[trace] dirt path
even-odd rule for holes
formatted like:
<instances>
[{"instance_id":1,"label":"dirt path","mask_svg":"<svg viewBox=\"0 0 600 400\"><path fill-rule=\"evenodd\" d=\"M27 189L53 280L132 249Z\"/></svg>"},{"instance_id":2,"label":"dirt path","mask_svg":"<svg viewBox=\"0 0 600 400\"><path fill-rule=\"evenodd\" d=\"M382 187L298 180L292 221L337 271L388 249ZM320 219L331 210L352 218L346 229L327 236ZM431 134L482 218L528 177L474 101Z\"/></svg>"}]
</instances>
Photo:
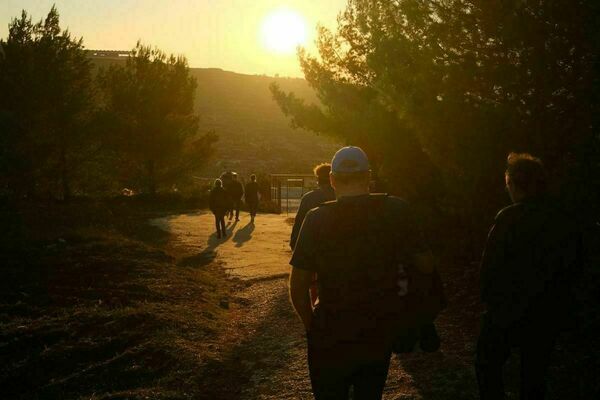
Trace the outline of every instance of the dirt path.
<instances>
[{"instance_id":1,"label":"dirt path","mask_svg":"<svg viewBox=\"0 0 600 400\"><path fill-rule=\"evenodd\" d=\"M219 356L202 367L199 379L206 390L205 399L312 399L305 353L306 346L302 326L293 313L287 295L288 262L290 257L288 240L291 228L284 215L259 215L254 226L249 223L249 217L244 215L239 222L228 225L229 237L219 240L213 234L213 217L209 214L199 213L174 216L152 220L153 224L172 233L172 239L168 245L171 254L177 254L180 265L201 266L218 262L229 274L234 282L235 294L222 306L229 307L231 317L224 332L212 344ZM471 380L470 372L463 372L465 367L452 356L448 360L443 353L432 355L412 355L403 359L393 358L384 397L388 400L434 398L470 399L472 391L465 388L465 380L459 376L466 373L466 379ZM456 382L438 390L432 386L431 377L444 364L454 377Z\"/></svg>"}]
</instances>

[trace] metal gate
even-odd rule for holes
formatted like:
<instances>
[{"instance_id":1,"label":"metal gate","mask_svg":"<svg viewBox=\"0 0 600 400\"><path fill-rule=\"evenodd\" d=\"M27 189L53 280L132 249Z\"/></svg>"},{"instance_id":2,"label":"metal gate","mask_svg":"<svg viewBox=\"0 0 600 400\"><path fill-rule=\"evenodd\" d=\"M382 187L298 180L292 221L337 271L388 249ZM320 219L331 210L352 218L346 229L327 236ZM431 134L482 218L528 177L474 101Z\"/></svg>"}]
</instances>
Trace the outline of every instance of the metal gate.
<instances>
[{"instance_id":1,"label":"metal gate","mask_svg":"<svg viewBox=\"0 0 600 400\"><path fill-rule=\"evenodd\" d=\"M317 178L312 174L271 174L271 198L278 205L280 213L285 212L287 214L297 212L300 202L301 197L307 192L317 187Z\"/></svg>"}]
</instances>

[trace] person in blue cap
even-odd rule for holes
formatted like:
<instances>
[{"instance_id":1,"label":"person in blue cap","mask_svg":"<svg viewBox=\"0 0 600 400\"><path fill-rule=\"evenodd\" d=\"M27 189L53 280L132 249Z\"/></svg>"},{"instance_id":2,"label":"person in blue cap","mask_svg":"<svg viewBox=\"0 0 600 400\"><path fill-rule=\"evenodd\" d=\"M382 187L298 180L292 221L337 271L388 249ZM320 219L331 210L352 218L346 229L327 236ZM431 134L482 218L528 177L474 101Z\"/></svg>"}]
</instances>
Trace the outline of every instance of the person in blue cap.
<instances>
[{"instance_id":1,"label":"person in blue cap","mask_svg":"<svg viewBox=\"0 0 600 400\"><path fill-rule=\"evenodd\" d=\"M309 373L315 399L348 399L351 386L356 400L381 399L394 343L402 326L415 326L414 313L408 312L416 298L410 294L412 290L407 277L410 272L414 281L427 280L434 271L432 257L421 236L419 227L407 202L395 197L369 193L370 171L368 157L361 148L351 146L340 149L332 158L330 179L338 200L327 202L307 213L299 233L291 260L290 289L291 301L307 332ZM308 293L313 273L318 274L318 300L313 309Z\"/></svg>"}]
</instances>

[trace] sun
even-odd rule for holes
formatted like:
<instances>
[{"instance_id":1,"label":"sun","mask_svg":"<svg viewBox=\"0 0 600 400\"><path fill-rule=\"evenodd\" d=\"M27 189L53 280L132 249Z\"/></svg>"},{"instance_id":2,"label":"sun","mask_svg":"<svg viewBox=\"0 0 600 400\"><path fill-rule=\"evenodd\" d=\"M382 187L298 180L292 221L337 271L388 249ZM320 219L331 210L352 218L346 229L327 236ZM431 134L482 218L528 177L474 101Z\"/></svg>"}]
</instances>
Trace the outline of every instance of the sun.
<instances>
[{"instance_id":1,"label":"sun","mask_svg":"<svg viewBox=\"0 0 600 400\"><path fill-rule=\"evenodd\" d=\"M286 9L279 9L272 12L265 17L262 24L261 33L262 44L269 50L273 52L285 54L293 53L297 46L306 44L307 37L306 21L300 14L292 10Z\"/></svg>"}]
</instances>

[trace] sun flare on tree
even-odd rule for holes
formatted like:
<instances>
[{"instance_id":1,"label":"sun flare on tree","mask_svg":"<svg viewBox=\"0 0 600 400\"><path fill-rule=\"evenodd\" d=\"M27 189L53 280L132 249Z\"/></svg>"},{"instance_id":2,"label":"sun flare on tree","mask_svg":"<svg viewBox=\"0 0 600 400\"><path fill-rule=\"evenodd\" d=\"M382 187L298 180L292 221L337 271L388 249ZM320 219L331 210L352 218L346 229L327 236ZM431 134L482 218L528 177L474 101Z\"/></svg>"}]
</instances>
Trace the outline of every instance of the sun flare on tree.
<instances>
[{"instance_id":1,"label":"sun flare on tree","mask_svg":"<svg viewBox=\"0 0 600 400\"><path fill-rule=\"evenodd\" d=\"M273 11L264 18L261 29L261 40L264 47L273 53L288 54L293 53L297 47L306 44L307 40L307 31L306 22L303 16L295 11L283 8Z\"/></svg>"}]
</instances>

